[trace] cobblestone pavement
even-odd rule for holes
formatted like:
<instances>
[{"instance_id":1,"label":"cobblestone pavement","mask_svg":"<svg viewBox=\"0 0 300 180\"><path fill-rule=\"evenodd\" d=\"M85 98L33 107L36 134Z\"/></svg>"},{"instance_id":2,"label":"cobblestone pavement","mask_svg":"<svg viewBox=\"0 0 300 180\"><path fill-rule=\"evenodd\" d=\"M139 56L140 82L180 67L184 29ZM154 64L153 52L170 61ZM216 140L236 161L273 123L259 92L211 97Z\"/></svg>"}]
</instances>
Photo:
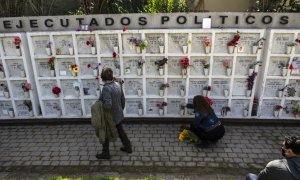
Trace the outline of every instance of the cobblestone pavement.
<instances>
[{"instance_id":1,"label":"cobblestone pavement","mask_svg":"<svg viewBox=\"0 0 300 180\"><path fill-rule=\"evenodd\" d=\"M300 134L300 128L295 126L273 126L225 125L226 133L223 139L216 144L208 148L202 149L197 148L192 144L188 144L178 141L178 135L181 124L124 124L124 127L133 145L133 153L128 155L120 150L121 144L120 140L110 145L112 160L97 160L95 155L100 152L102 147L98 141L93 128L87 124L69 124L65 125L34 125L0 126L0 171L14 167L69 167L74 166L99 167L144 167L185 168L210 168L214 169L223 168L233 168L238 171L241 169L258 169L263 168L270 160L281 158L280 148L284 136ZM1 173L0 178L3 177L8 174Z\"/></svg>"}]
</instances>

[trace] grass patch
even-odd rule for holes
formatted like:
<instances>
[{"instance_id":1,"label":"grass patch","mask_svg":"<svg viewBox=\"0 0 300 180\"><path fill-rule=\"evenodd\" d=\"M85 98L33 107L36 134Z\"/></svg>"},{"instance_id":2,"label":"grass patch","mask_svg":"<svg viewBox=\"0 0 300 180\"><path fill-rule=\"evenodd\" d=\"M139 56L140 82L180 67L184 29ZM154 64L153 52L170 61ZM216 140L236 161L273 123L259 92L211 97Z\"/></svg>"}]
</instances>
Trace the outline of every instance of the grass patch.
<instances>
[{"instance_id":1,"label":"grass patch","mask_svg":"<svg viewBox=\"0 0 300 180\"><path fill-rule=\"evenodd\" d=\"M114 177L87 177L71 178L65 178L61 176L57 176L59 177L49 178L46 180L163 180L160 178L130 178Z\"/></svg>"}]
</instances>

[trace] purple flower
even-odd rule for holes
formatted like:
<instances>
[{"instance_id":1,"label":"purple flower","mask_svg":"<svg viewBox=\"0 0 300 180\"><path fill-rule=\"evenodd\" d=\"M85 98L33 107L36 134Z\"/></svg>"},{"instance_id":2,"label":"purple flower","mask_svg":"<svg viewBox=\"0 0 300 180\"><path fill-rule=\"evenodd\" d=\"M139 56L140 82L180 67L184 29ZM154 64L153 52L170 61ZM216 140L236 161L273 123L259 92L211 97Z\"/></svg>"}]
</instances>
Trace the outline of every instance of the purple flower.
<instances>
[{"instance_id":1,"label":"purple flower","mask_svg":"<svg viewBox=\"0 0 300 180\"><path fill-rule=\"evenodd\" d=\"M253 72L249 77L248 75L247 82L248 82L247 85L248 90L252 90L253 89L254 81L257 75L257 72Z\"/></svg>"}]
</instances>

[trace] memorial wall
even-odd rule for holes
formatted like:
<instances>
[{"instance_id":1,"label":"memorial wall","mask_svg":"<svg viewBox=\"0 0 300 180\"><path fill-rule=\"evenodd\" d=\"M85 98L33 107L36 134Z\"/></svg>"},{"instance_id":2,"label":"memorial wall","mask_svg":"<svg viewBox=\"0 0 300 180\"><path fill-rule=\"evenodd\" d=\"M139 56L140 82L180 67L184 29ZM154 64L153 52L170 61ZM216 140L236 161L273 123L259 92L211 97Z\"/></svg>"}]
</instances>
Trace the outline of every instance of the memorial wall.
<instances>
[{"instance_id":1,"label":"memorial wall","mask_svg":"<svg viewBox=\"0 0 300 180\"><path fill-rule=\"evenodd\" d=\"M129 15L129 21L145 16L149 27L152 21L152 28L140 28L132 24L115 24L110 30L106 25L105 30L88 21L83 20L73 29L63 30L54 23L52 27L47 27L51 21L44 21L40 19L76 19L76 17L37 17L37 22L44 22L43 27L35 27L29 24L30 31L26 23L31 21L16 18L0 19L1 28L0 41L0 119L17 119L36 118L42 120L46 118L89 118L91 114L90 107L98 99L103 83L99 77L102 67L111 67L117 79L124 81L123 88L126 99L126 106L124 112L126 117L172 117L176 118L193 117L193 111L186 109L183 105L192 101L194 95L205 95L213 100L213 107L219 117L233 118L282 119L292 119L299 120L300 110L300 75L299 71L300 55L300 30L288 28L290 22L296 21L292 14L248 14L238 13L226 14L234 18L223 18L225 26L227 20L234 24L239 19L273 19L268 30L264 28L267 24L262 21L254 27L251 23L234 28L215 28L222 25L222 17L217 24L211 17L211 28L206 28L206 20L200 19L206 14L200 14L196 22L195 14L157 14L160 25L146 17L154 15L144 14ZM192 21L200 24L194 23L190 26L181 27L180 23L184 22L185 17L194 17ZM173 20L172 28L160 29L163 21L168 24ZM15 22L23 23L24 28L16 32ZM122 19L121 15L108 17L116 23L117 19ZM102 18L104 22L113 21ZM282 28L273 30L272 26ZM216 20L217 14L211 14ZM180 17L177 23L175 16Z\"/></svg>"}]
</instances>

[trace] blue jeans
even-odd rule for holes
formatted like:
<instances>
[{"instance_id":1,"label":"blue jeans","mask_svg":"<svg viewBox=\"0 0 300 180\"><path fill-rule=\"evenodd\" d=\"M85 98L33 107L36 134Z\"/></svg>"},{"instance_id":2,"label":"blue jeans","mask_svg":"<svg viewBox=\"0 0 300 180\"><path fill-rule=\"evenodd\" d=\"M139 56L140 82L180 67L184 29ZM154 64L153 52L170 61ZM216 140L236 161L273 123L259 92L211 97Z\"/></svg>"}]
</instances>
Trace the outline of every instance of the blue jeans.
<instances>
[{"instance_id":1,"label":"blue jeans","mask_svg":"<svg viewBox=\"0 0 300 180\"><path fill-rule=\"evenodd\" d=\"M252 173L248 173L245 180L258 180L258 176L257 175Z\"/></svg>"}]
</instances>

